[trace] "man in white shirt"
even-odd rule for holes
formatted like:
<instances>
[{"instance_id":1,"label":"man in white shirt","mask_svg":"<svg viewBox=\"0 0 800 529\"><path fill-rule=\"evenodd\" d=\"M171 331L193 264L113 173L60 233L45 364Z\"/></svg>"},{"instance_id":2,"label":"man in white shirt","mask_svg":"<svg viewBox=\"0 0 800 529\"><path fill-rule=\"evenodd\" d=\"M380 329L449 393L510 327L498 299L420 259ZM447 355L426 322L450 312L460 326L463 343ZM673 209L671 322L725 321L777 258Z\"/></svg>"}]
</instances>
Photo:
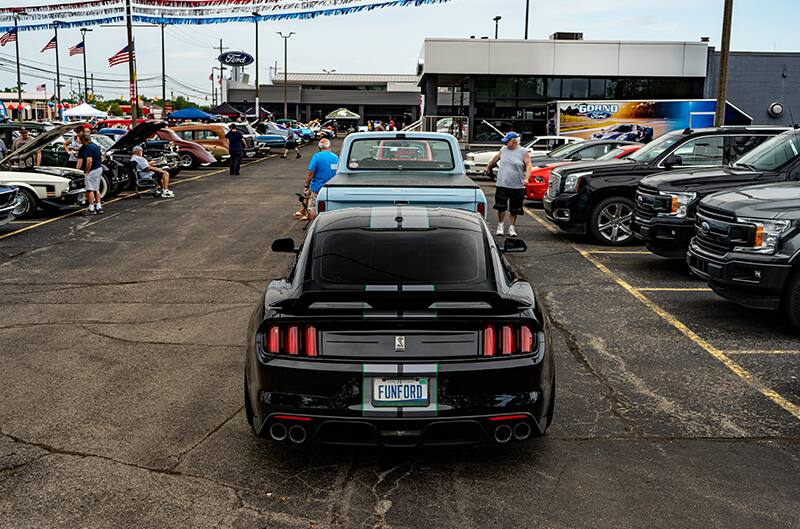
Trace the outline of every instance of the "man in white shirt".
<instances>
[{"instance_id":1,"label":"man in white shirt","mask_svg":"<svg viewBox=\"0 0 800 529\"><path fill-rule=\"evenodd\" d=\"M145 158L143 156L143 148L140 146L135 146L132 151L131 161L136 163L139 170L142 171L159 174L161 178L161 186L156 188L156 193L160 195L163 198L172 198L175 196L173 192L168 189L169 185L169 173L153 164Z\"/></svg>"}]
</instances>

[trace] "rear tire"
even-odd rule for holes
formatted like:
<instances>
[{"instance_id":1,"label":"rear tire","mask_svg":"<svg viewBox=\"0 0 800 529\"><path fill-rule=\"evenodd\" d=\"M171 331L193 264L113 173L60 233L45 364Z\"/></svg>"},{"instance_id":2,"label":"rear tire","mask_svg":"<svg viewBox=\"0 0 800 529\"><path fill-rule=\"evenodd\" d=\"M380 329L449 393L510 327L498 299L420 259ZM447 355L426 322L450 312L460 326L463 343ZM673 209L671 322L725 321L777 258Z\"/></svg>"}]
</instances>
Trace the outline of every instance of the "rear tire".
<instances>
[{"instance_id":1,"label":"rear tire","mask_svg":"<svg viewBox=\"0 0 800 529\"><path fill-rule=\"evenodd\" d=\"M37 210L39 201L35 194L29 190L24 188L19 188L17 204L12 211L12 215L16 218L24 218L32 215Z\"/></svg>"},{"instance_id":2,"label":"rear tire","mask_svg":"<svg viewBox=\"0 0 800 529\"><path fill-rule=\"evenodd\" d=\"M110 181L106 175L102 175L100 179L99 189L99 193L102 201L104 201L110 196L112 187Z\"/></svg>"},{"instance_id":3,"label":"rear tire","mask_svg":"<svg viewBox=\"0 0 800 529\"><path fill-rule=\"evenodd\" d=\"M796 266L786 284L782 302L782 311L788 320L796 330L800 331L800 266Z\"/></svg>"},{"instance_id":4,"label":"rear tire","mask_svg":"<svg viewBox=\"0 0 800 529\"><path fill-rule=\"evenodd\" d=\"M589 230L594 239L602 244L613 246L622 246L627 245L634 241L632 223L635 206L634 202L626 197L614 196L603 200L591 211L589 222Z\"/></svg>"}]
</instances>

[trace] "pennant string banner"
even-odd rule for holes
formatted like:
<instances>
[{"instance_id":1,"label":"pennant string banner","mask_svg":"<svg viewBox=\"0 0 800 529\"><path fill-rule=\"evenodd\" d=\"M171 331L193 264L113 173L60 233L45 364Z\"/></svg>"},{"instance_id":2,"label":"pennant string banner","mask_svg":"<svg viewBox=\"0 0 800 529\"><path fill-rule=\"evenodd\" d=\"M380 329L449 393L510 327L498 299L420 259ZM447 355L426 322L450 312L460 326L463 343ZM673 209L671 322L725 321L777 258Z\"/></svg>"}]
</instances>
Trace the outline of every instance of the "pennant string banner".
<instances>
[{"instance_id":1,"label":"pennant string banner","mask_svg":"<svg viewBox=\"0 0 800 529\"><path fill-rule=\"evenodd\" d=\"M416 6L445 3L451 0L380 0L376 1L358 0L133 0L131 7L133 21L145 23L175 25L200 25L239 22L312 19L323 16L338 16L370 11L382 8ZM125 7L123 0L93 0L61 4L0 8L0 32L6 32L14 28L13 17L18 14L18 31L32 31L52 29L57 22L59 28L85 27L124 21ZM264 12L255 17L252 13L260 11Z\"/></svg>"}]
</instances>

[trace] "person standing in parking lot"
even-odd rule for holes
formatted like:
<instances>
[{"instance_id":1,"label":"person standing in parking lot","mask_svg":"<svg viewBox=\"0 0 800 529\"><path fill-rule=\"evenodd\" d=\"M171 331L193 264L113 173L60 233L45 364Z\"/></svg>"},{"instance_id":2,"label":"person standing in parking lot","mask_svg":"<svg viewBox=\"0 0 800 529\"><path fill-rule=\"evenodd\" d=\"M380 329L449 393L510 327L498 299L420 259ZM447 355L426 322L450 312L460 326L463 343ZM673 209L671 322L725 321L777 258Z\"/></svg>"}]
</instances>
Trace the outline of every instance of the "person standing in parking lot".
<instances>
[{"instance_id":1,"label":"person standing in parking lot","mask_svg":"<svg viewBox=\"0 0 800 529\"><path fill-rule=\"evenodd\" d=\"M324 138L319 141L319 152L314 155L310 161L308 168L304 192L310 192L307 209L312 220L316 214L316 202L317 196L322 187L331 179L335 176L338 163L338 156L330 151L331 147L330 139Z\"/></svg>"},{"instance_id":2,"label":"person standing in parking lot","mask_svg":"<svg viewBox=\"0 0 800 529\"><path fill-rule=\"evenodd\" d=\"M82 145L78 152L77 169L83 169L85 176L85 183L86 199L89 204L87 214L92 215L105 213L102 208L101 197L99 191L103 168L101 159L102 157L99 146L91 141L91 135L88 133L81 133L80 140Z\"/></svg>"},{"instance_id":3,"label":"person standing in parking lot","mask_svg":"<svg viewBox=\"0 0 800 529\"><path fill-rule=\"evenodd\" d=\"M241 132L238 131L235 123L230 123L230 131L225 135L229 145L229 175L240 175L240 168L244 147L244 138Z\"/></svg>"},{"instance_id":4,"label":"person standing in parking lot","mask_svg":"<svg viewBox=\"0 0 800 529\"><path fill-rule=\"evenodd\" d=\"M508 132L502 140L505 144L489 163L484 172L488 177L491 173L494 167L498 166L496 185L495 204L493 208L497 210L498 218L498 226L496 232L498 236L504 235L504 222L506 211L509 211L509 222L508 235L512 237L517 236L515 227L517 216L523 214L524 189L526 181L533 168L529 151L520 146L520 135L515 132Z\"/></svg>"}]
</instances>

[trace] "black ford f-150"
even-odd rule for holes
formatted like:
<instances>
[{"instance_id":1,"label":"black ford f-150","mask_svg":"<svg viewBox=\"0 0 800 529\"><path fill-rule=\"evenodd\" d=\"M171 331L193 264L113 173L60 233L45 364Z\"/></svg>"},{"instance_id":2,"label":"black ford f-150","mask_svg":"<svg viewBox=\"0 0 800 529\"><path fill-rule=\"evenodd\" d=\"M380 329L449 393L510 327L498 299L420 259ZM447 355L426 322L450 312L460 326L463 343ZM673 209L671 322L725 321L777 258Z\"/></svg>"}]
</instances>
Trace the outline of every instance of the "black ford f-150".
<instances>
[{"instance_id":1,"label":"black ford f-150","mask_svg":"<svg viewBox=\"0 0 800 529\"><path fill-rule=\"evenodd\" d=\"M796 181L745 187L711 195L701 201L696 218L696 237L692 239L687 257L687 261L693 273L707 280L710 286L717 294L750 308L782 310L793 326L800 331L800 184Z\"/></svg>"},{"instance_id":2,"label":"black ford f-150","mask_svg":"<svg viewBox=\"0 0 800 529\"><path fill-rule=\"evenodd\" d=\"M715 168L665 172L646 177L640 182L636 197L636 207L633 227L636 237L642 239L651 252L667 258L684 259L691 239L695 233L695 212L701 199L713 193L744 186L776 182L800 180L800 130L790 130L765 142L746 154L731 166Z\"/></svg>"},{"instance_id":3,"label":"black ford f-150","mask_svg":"<svg viewBox=\"0 0 800 529\"><path fill-rule=\"evenodd\" d=\"M625 245L633 239L632 223L635 205L634 200L637 187L642 178L661 171L690 167L715 167L730 164L765 140L788 129L782 128L744 127L721 127L723 128L689 129L668 133L659 137L625 159L609 161L579 163L556 168L552 171L543 204L547 217L566 233L588 233L600 243L612 245Z\"/></svg>"}]
</instances>

